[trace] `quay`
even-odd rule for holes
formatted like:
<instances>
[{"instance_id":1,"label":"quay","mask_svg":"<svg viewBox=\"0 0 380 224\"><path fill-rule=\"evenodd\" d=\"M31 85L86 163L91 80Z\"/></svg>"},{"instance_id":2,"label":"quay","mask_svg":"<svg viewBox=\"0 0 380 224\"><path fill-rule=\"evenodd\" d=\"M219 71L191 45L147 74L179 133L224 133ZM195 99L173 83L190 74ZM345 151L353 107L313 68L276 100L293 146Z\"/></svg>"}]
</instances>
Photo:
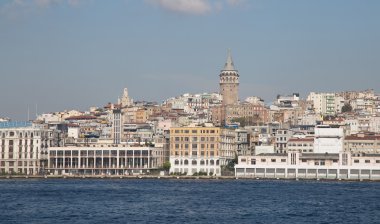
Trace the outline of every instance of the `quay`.
<instances>
[{"instance_id":1,"label":"quay","mask_svg":"<svg viewBox=\"0 0 380 224\"><path fill-rule=\"evenodd\" d=\"M380 182L380 176L371 176L371 178L368 176L357 176L351 175L350 178L335 178L331 175L325 176L320 175L318 176L309 174L298 175L297 177L289 175L288 177L278 174L274 175L274 173L266 173L266 174L257 172L256 175L249 174L241 175L240 173L236 176L164 176L142 175L135 175L137 176L129 175L130 176L122 175L29 175L14 175L0 176L0 180L3 179L13 179L17 180L26 179L106 179L122 179L131 180L135 179L150 180L154 179L167 180L255 180L259 181L266 180L285 181L283 180L292 181L363 181Z\"/></svg>"}]
</instances>

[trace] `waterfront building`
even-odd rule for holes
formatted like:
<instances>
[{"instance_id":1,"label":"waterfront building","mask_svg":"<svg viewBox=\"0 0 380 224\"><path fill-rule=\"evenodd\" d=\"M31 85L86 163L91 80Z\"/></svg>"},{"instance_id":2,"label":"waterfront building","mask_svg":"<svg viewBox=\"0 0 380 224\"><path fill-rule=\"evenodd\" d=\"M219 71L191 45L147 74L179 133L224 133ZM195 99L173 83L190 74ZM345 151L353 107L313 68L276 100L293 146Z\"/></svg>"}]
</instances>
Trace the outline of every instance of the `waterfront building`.
<instances>
[{"instance_id":1,"label":"waterfront building","mask_svg":"<svg viewBox=\"0 0 380 224\"><path fill-rule=\"evenodd\" d=\"M171 167L170 172L175 173L185 173L188 175L192 175L196 173L203 172L207 173L209 175L215 175L219 176L221 174L220 163L220 141L221 129L217 127L179 127L179 128L170 128L170 159Z\"/></svg>"},{"instance_id":2,"label":"waterfront building","mask_svg":"<svg viewBox=\"0 0 380 224\"><path fill-rule=\"evenodd\" d=\"M162 152L162 148L146 147L129 147L125 145L120 145L102 146L98 145L96 146L79 146L57 147L51 147L48 151L48 166L47 170L49 174L54 175L121 175L150 173L153 170L162 167L162 160L159 159L159 156Z\"/></svg>"},{"instance_id":3,"label":"waterfront building","mask_svg":"<svg viewBox=\"0 0 380 224\"><path fill-rule=\"evenodd\" d=\"M359 180L363 179L380 180L380 154L351 154L350 152L330 153L311 153L289 152L287 153L277 153L261 154L253 156L240 156L238 159L238 163L235 167L235 173L236 177L270 178L287 178L320 179L355 179Z\"/></svg>"},{"instance_id":4,"label":"waterfront building","mask_svg":"<svg viewBox=\"0 0 380 224\"><path fill-rule=\"evenodd\" d=\"M21 174L30 175L43 174L45 166L47 165L48 156L48 148L55 146L59 146L60 142L60 135L59 131L45 128L45 126L39 126L29 122L2 122L0 125L0 173L5 174Z\"/></svg>"}]
</instances>

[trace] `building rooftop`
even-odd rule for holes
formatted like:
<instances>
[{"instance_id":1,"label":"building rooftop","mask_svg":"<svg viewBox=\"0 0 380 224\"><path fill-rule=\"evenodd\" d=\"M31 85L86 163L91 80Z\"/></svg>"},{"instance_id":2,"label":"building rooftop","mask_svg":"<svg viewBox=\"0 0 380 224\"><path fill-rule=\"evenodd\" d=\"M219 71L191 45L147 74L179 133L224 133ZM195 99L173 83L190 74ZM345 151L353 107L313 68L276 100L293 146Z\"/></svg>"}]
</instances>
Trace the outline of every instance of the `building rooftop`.
<instances>
[{"instance_id":1,"label":"building rooftop","mask_svg":"<svg viewBox=\"0 0 380 224\"><path fill-rule=\"evenodd\" d=\"M300 159L339 159L339 154L337 153L303 153L300 155Z\"/></svg>"},{"instance_id":2,"label":"building rooftop","mask_svg":"<svg viewBox=\"0 0 380 224\"><path fill-rule=\"evenodd\" d=\"M314 142L314 138L290 138L288 142Z\"/></svg>"},{"instance_id":3,"label":"building rooftop","mask_svg":"<svg viewBox=\"0 0 380 224\"><path fill-rule=\"evenodd\" d=\"M0 129L5 128L14 128L31 127L33 125L32 122L26 121L8 121L6 122L0 122Z\"/></svg>"},{"instance_id":4,"label":"building rooftop","mask_svg":"<svg viewBox=\"0 0 380 224\"><path fill-rule=\"evenodd\" d=\"M261 154L256 155L258 156L280 156L287 157L287 153L263 153Z\"/></svg>"}]
</instances>

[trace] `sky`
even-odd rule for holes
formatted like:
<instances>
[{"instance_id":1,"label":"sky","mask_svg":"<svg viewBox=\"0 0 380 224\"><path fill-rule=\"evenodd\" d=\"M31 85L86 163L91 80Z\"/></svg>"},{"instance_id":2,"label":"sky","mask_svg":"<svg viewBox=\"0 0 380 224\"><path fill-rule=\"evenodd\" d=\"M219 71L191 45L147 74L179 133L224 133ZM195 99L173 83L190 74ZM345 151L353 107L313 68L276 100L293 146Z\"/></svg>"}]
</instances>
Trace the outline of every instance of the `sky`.
<instances>
[{"instance_id":1,"label":"sky","mask_svg":"<svg viewBox=\"0 0 380 224\"><path fill-rule=\"evenodd\" d=\"M331 92L372 89L380 92L380 1L376 0L207 0L115 0L111 1L95 0L1 0L0 5L0 117L8 117L14 120L26 120L29 106L32 119L37 105L37 114L72 109L85 110L92 106L102 106L109 102L116 102L126 86L132 99L161 102L165 99L187 93L218 92L219 84L219 74L225 63L228 49L232 50L232 57L240 75L240 97L243 101L247 96L259 96L269 103L279 94L288 95L298 91L304 99L309 92Z\"/></svg>"}]
</instances>

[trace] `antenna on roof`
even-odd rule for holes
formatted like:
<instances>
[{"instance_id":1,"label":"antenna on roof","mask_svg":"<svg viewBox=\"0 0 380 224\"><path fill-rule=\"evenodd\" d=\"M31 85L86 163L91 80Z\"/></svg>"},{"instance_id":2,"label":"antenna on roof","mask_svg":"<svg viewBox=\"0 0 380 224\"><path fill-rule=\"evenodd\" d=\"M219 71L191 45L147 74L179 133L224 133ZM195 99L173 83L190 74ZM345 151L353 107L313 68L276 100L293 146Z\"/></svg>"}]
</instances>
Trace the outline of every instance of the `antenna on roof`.
<instances>
[{"instance_id":1,"label":"antenna on roof","mask_svg":"<svg viewBox=\"0 0 380 224\"><path fill-rule=\"evenodd\" d=\"M28 104L27 106L27 121L31 120L30 119L30 109Z\"/></svg>"}]
</instances>

